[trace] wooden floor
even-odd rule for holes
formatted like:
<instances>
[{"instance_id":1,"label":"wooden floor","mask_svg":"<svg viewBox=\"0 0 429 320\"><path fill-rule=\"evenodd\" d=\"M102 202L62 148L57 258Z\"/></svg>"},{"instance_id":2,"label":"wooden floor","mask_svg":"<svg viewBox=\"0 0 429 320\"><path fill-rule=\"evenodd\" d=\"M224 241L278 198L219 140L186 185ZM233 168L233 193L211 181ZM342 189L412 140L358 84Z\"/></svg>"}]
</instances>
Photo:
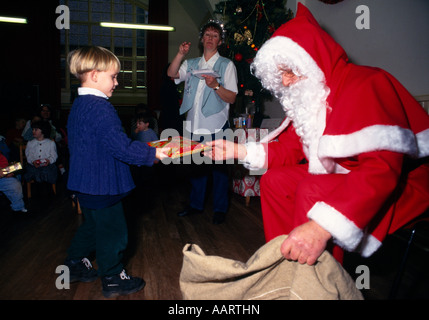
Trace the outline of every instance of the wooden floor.
<instances>
[{"instance_id":1,"label":"wooden floor","mask_svg":"<svg viewBox=\"0 0 429 320\"><path fill-rule=\"evenodd\" d=\"M245 199L237 195L232 195L230 210L225 223L213 226L210 197L204 214L181 218L176 215L187 204L188 186L184 171L178 174L176 181L159 180L153 188L151 199L152 203L144 203L144 196L137 191L124 200L124 208L129 228L129 245L125 255L125 264L127 272L132 275L142 277L146 282L145 289L137 293L116 298L118 299L173 300L182 300L179 284L179 279L182 263L182 249L187 243L198 244L206 254L215 255L242 261L246 261L264 243L264 239L259 198L252 198L249 207L245 207ZM30 205L33 209L33 213L27 215L9 213L1 215L0 240L0 299L75 300L105 299L101 292L101 279L91 283L72 283L69 289L58 290L55 285L58 276L55 272L57 266L63 264L69 244L82 219L72 207L70 199L63 193L50 202L38 203L35 198Z\"/></svg>"},{"instance_id":2,"label":"wooden floor","mask_svg":"<svg viewBox=\"0 0 429 320\"><path fill-rule=\"evenodd\" d=\"M124 200L124 208L129 228L129 245L125 255L125 264L127 272L132 275L142 277L147 283L145 288L141 292L115 298L119 300L182 300L179 284L179 279L182 263L182 249L188 243L198 244L206 254L220 256L245 262L259 248L265 243L259 197L251 198L250 205L246 208L245 199L235 194L231 194L231 203L226 222L220 225L212 225L211 201L209 196L205 212L200 215L180 218L176 215L187 203L189 185L186 178L189 168L175 165L175 176L169 171L161 171L152 189L152 193L148 198L152 201L146 202L142 190L137 190ZM17 214L6 212L0 213L0 300L105 300L101 292L101 283L99 279L91 283L73 283L69 289L58 290L55 285L58 276L55 272L57 266L63 264L69 244L82 219L72 207L71 202L60 182L58 188L59 194L49 201L41 201L37 198L32 199L28 206L33 210L31 214ZM371 259L364 259L352 254L346 256L344 266L353 278L359 276L355 270L358 265L368 265L371 271L371 289L362 291L365 297L372 300L386 299L406 242L394 237ZM398 298L414 299L429 298L427 265L429 253L423 251L411 257Z\"/></svg>"}]
</instances>

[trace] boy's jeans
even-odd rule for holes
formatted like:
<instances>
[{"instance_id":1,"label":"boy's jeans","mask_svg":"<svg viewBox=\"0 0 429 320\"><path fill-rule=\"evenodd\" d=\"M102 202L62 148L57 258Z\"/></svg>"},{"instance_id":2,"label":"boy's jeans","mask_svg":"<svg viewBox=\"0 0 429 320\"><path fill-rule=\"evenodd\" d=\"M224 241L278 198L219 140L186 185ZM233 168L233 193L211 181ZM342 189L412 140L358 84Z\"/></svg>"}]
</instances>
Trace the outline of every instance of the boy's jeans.
<instances>
[{"instance_id":1,"label":"boy's jeans","mask_svg":"<svg viewBox=\"0 0 429 320\"><path fill-rule=\"evenodd\" d=\"M4 193L6 196L11 202L11 206L12 210L16 211L20 211L25 208L25 203L24 205L23 197L22 186L19 180L14 177L2 177L4 178L0 178L0 191Z\"/></svg>"}]
</instances>

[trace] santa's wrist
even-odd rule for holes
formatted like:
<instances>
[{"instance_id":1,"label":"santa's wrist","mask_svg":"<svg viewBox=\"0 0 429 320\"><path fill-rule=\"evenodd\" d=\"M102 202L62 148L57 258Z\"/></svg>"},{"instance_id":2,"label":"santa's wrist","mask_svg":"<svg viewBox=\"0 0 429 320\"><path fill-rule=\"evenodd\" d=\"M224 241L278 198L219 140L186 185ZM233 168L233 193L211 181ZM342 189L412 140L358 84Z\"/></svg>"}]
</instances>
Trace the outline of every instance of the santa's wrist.
<instances>
[{"instance_id":1,"label":"santa's wrist","mask_svg":"<svg viewBox=\"0 0 429 320\"><path fill-rule=\"evenodd\" d=\"M235 146L234 155L235 158L242 161L246 158L247 154L247 150L245 145L240 144L236 144Z\"/></svg>"},{"instance_id":2,"label":"santa's wrist","mask_svg":"<svg viewBox=\"0 0 429 320\"><path fill-rule=\"evenodd\" d=\"M264 168L264 166L266 162L266 154L264 146L262 144L255 142L248 142L245 144L241 146L245 146L246 154L244 158L245 159L240 160L246 168L253 169L259 169Z\"/></svg>"},{"instance_id":3,"label":"santa's wrist","mask_svg":"<svg viewBox=\"0 0 429 320\"><path fill-rule=\"evenodd\" d=\"M310 219L308 223L311 225L314 231L314 233L319 235L323 240L327 241L331 239L332 237L331 233L329 232L321 226L316 222L315 221Z\"/></svg>"}]
</instances>

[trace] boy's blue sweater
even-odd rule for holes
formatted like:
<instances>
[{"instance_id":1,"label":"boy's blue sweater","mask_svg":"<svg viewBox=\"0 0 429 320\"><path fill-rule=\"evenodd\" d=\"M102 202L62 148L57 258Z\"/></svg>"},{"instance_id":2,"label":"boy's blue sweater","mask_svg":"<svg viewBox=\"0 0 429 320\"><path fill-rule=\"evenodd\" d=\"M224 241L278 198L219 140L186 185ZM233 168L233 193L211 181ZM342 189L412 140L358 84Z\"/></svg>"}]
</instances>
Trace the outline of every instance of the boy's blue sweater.
<instances>
[{"instance_id":1,"label":"boy's blue sweater","mask_svg":"<svg viewBox=\"0 0 429 320\"><path fill-rule=\"evenodd\" d=\"M154 162L156 149L138 141L131 141L123 131L121 122L114 107L106 99L92 95L81 95L74 101L67 123L70 158L70 165L68 182L67 186L69 190L92 195L115 195L127 193L135 187L128 164L152 166Z\"/></svg>"}]
</instances>

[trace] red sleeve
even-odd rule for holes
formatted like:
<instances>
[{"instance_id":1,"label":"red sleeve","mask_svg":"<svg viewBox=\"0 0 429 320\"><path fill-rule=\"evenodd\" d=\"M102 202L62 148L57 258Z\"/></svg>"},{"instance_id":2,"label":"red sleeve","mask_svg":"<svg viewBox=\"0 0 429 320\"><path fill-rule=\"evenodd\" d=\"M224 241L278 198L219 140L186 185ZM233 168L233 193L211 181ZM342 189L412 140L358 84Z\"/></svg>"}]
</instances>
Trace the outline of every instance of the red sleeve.
<instances>
[{"instance_id":1,"label":"red sleeve","mask_svg":"<svg viewBox=\"0 0 429 320\"><path fill-rule=\"evenodd\" d=\"M332 234L333 237L344 247L352 251L359 242L364 233L364 229L375 220L378 213L397 187L400 178L404 157L402 154L388 151L376 151L361 154L355 158L358 164L347 174L330 175L336 179L335 186L329 194L325 195L324 199L313 206L308 213L308 217L316 222Z\"/></svg>"},{"instance_id":2,"label":"red sleeve","mask_svg":"<svg viewBox=\"0 0 429 320\"><path fill-rule=\"evenodd\" d=\"M371 152L362 154L357 157L359 164L356 169L347 174L342 183L338 185L336 189L324 202L325 202L344 214L349 220L354 221L356 225L362 229L367 225L380 210L383 205L397 186L401 173L404 155L387 151L380 151L378 152Z\"/></svg>"},{"instance_id":3,"label":"red sleeve","mask_svg":"<svg viewBox=\"0 0 429 320\"><path fill-rule=\"evenodd\" d=\"M8 161L6 157L1 153L0 154L0 168L4 168L8 166Z\"/></svg>"},{"instance_id":4,"label":"red sleeve","mask_svg":"<svg viewBox=\"0 0 429 320\"><path fill-rule=\"evenodd\" d=\"M268 151L268 168L278 167L288 165L292 165L296 164L305 159L305 156L302 148L302 144L298 135L297 135L293 126L289 125L283 133L279 135L278 140L268 144L267 153Z\"/></svg>"}]
</instances>

